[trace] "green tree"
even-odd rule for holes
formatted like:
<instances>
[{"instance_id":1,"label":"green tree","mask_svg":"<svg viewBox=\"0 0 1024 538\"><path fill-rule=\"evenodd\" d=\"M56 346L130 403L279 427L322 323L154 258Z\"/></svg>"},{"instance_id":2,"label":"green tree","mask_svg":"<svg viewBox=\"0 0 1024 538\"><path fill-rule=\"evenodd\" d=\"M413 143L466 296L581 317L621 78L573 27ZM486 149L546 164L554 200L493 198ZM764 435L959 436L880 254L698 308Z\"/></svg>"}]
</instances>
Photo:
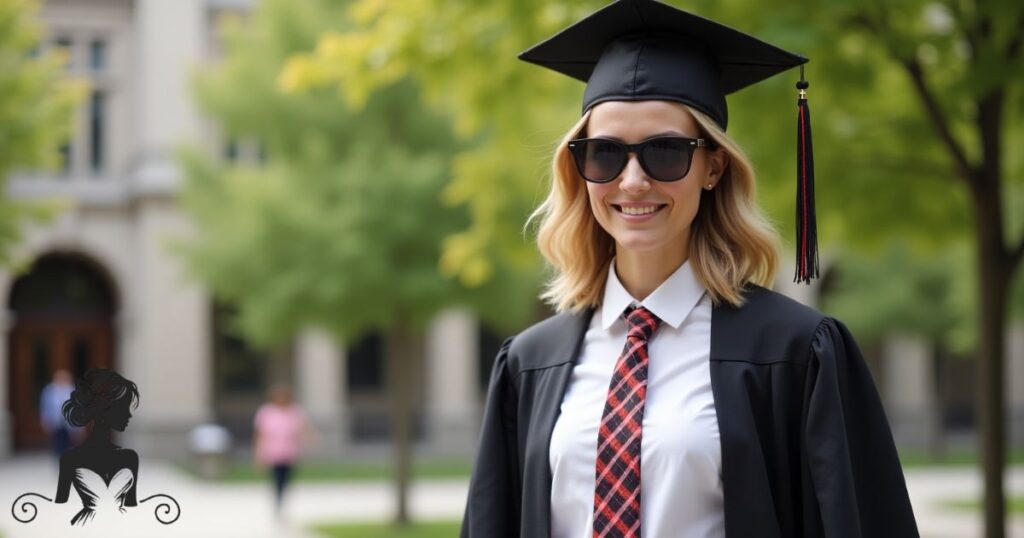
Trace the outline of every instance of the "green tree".
<instances>
[{"instance_id":1,"label":"green tree","mask_svg":"<svg viewBox=\"0 0 1024 538\"><path fill-rule=\"evenodd\" d=\"M943 150L942 160L933 160L945 169L943 186L966 195L971 224L963 228L972 232L976 253L979 379L977 390L985 482L985 528L987 538L1002 538L1005 534L1005 504L1003 476L1006 455L1004 377L1005 332L1012 281L1024 255L1024 240L1020 218L1013 215L1009 193L1019 192L1023 177L1020 156L1004 153L1004 148L1019 146L1022 93L1024 78L1021 50L1024 40L1024 6L1013 2L950 2L903 2L893 5L878 3L844 9L836 14L870 42L902 76L917 104L912 113L891 113L909 119L929 134L915 141ZM873 95L886 90L884 86L873 86Z\"/></svg>"},{"instance_id":2,"label":"green tree","mask_svg":"<svg viewBox=\"0 0 1024 538\"><path fill-rule=\"evenodd\" d=\"M851 2L823 0L799 3L699 0L685 8L748 31L813 59L808 69L817 148L819 224L824 240L841 241L854 248L875 249L896 233L935 251L967 237L976 245L980 426L983 440L987 537L1004 536L1003 462L1005 458L1003 364L1007 293L1024 253L1024 219L1010 194L1021 194L1023 157L1004 148L1021 146L1024 4L1010 0L916 0ZM469 206L473 224L447 241L444 266L472 284L486 281L489 268L527 256L517 231L502 227L534 205L552 144L578 113L580 83L515 61L515 54L606 3L600 0L459 2L452 0L358 0L350 10L359 28L324 34L313 52L293 58L281 76L291 88L334 86L355 106L376 90L410 74L423 84L430 103L451 111L462 135L483 135L483 141L460 155L446 193L449 200ZM786 229L792 229L793 134L794 108L764 104L795 102L791 80L775 77L730 99L732 135L747 145L761 172L761 201Z\"/></svg>"},{"instance_id":3,"label":"green tree","mask_svg":"<svg viewBox=\"0 0 1024 538\"><path fill-rule=\"evenodd\" d=\"M917 254L903 244L893 242L877 257L845 253L835 265L835 282L825 294L822 308L839 316L856 332L859 343L878 342L894 331L919 335L942 347L962 349L962 342L954 342L956 328L969 320L969 313L964 312L958 303L957 284L962 262L952 250L940 256Z\"/></svg>"},{"instance_id":4,"label":"green tree","mask_svg":"<svg viewBox=\"0 0 1024 538\"><path fill-rule=\"evenodd\" d=\"M942 404L945 400L949 384L940 371L945 361L952 358L968 356L977 343L970 321L974 316L970 259L966 256L970 248L963 242L938 253L923 253L901 241L895 240L878 253L844 251L832 264L823 282L822 309L842 319L854 331L861 346L870 346L896 334L916 336L927 343L932 351L932 371L937 379L935 390L939 406L928 411L929 424L927 430L930 455L939 460L947 456ZM886 360L900 360L898 356Z\"/></svg>"},{"instance_id":5,"label":"green tree","mask_svg":"<svg viewBox=\"0 0 1024 538\"><path fill-rule=\"evenodd\" d=\"M11 172L30 169L53 168L59 164L59 146L70 134L73 109L84 94L84 85L65 76L63 68L66 58L55 52L40 55L40 33L35 2L23 0L0 0L0 265L13 263L10 252L20 239L20 225L27 220L38 220L52 215L53 205L10 200L3 185Z\"/></svg>"},{"instance_id":6,"label":"green tree","mask_svg":"<svg viewBox=\"0 0 1024 538\"><path fill-rule=\"evenodd\" d=\"M518 52L592 9L594 2L555 3L538 1L473 3L438 0L401 0L393 2L353 1L349 12L357 28L325 32L313 53L294 56L281 74L282 84L293 91L335 84L348 103L357 108L374 92L411 73L423 86L426 103L451 114L458 133L469 145L456 157L451 180L443 192L447 203L467 206L473 219L467 228L446 239L442 263L444 270L472 286L490 280L498 267L538 268L534 246L524 239L522 224L543 193L543 180L551 154L563 131L578 115L578 109L565 105L578 97L578 87L561 78L530 69L513 60Z\"/></svg>"},{"instance_id":7,"label":"green tree","mask_svg":"<svg viewBox=\"0 0 1024 538\"><path fill-rule=\"evenodd\" d=\"M387 385L392 396L396 465L397 522L407 522L407 494L411 463L411 408L421 356L423 326L442 308L462 304L471 306L495 323L520 324L531 308L531 295L524 288L536 284L522 274L502 273L502 279L469 293L455 279L444 277L438 267L442 239L468 225L466 210L443 205L439 192L450 174L451 158L458 148L449 119L420 105L417 88L408 78L372 95L361 110L353 112L330 90L292 94L280 92L278 74L287 56L314 46L318 33L347 25L340 3L324 0L297 3L286 0L264 0L244 19L227 20L223 29L226 56L198 77L196 94L202 110L217 123L225 139L258 141L265 158L254 162L226 162L220 156L194 149L183 152L187 178L181 199L201 232L177 245L191 272L221 299L238 307L237 328L253 344L270 347L283 345L304 328L318 325L347 342L373 330L386 333Z\"/></svg>"}]
</instances>

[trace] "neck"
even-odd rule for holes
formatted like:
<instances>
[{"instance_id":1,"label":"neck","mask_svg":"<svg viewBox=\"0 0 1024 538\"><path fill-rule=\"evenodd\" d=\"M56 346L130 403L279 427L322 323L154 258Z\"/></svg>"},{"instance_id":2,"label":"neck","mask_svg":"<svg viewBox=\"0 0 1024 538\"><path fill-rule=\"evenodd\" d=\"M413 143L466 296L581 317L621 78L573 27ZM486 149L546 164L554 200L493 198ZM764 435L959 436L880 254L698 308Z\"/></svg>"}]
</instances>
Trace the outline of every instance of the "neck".
<instances>
[{"instance_id":1,"label":"neck","mask_svg":"<svg viewBox=\"0 0 1024 538\"><path fill-rule=\"evenodd\" d=\"M674 272L686 262L687 258L686 249L680 249L676 252L666 253L656 251L640 253L617 247L615 262L616 273L625 290L638 301L642 301L663 283Z\"/></svg>"},{"instance_id":2,"label":"neck","mask_svg":"<svg viewBox=\"0 0 1024 538\"><path fill-rule=\"evenodd\" d=\"M111 431L109 427L99 426L95 426L87 439L82 443L92 445L111 444L110 435Z\"/></svg>"}]
</instances>

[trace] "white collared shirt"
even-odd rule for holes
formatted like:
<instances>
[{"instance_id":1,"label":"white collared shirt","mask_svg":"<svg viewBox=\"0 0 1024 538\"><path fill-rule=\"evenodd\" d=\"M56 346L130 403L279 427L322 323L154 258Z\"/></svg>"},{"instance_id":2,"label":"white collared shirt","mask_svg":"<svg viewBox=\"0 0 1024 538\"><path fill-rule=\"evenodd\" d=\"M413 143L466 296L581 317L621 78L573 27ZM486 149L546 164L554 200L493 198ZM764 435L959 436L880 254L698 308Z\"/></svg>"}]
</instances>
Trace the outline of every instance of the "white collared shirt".
<instances>
[{"instance_id":1,"label":"white collared shirt","mask_svg":"<svg viewBox=\"0 0 1024 538\"><path fill-rule=\"evenodd\" d=\"M719 431L710 381L711 300L686 261L648 297L638 302L624 289L615 272L614 260L608 274L602 307L593 315L551 436L549 458L552 474L551 505L551 538L592 538L598 428L615 364L625 345L627 326L621 315L629 304L639 303L664 321L649 342L648 388L644 412L641 449L641 525L644 538L724 538L724 522Z\"/></svg>"}]
</instances>

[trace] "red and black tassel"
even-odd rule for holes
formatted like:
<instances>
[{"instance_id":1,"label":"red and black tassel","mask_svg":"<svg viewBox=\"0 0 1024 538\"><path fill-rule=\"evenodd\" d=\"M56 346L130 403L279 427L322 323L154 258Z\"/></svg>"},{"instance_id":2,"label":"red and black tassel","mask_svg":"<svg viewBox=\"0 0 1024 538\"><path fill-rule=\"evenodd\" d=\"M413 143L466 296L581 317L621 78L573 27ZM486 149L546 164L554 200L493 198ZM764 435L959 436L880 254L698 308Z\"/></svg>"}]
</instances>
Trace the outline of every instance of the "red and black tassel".
<instances>
[{"instance_id":1,"label":"red and black tassel","mask_svg":"<svg viewBox=\"0 0 1024 538\"><path fill-rule=\"evenodd\" d=\"M810 283L810 279L818 277L819 269L817 247L817 237L814 186L814 173L810 115L807 99L807 89L810 83L804 79L803 66L801 66L801 77L796 87L799 91L798 105L797 172L798 185L796 203L796 270L794 282Z\"/></svg>"}]
</instances>

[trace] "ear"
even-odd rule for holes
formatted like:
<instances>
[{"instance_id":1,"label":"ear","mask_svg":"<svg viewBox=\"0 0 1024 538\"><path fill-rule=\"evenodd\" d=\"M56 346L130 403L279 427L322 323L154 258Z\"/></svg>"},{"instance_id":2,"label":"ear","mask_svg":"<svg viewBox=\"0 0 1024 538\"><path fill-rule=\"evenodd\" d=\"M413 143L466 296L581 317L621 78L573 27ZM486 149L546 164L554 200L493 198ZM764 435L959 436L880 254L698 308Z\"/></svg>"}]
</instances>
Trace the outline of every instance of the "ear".
<instances>
[{"instance_id":1,"label":"ear","mask_svg":"<svg viewBox=\"0 0 1024 538\"><path fill-rule=\"evenodd\" d=\"M715 185L719 181L730 162L730 155L722 148L720 147L708 152L707 169L707 175L705 183Z\"/></svg>"}]
</instances>

